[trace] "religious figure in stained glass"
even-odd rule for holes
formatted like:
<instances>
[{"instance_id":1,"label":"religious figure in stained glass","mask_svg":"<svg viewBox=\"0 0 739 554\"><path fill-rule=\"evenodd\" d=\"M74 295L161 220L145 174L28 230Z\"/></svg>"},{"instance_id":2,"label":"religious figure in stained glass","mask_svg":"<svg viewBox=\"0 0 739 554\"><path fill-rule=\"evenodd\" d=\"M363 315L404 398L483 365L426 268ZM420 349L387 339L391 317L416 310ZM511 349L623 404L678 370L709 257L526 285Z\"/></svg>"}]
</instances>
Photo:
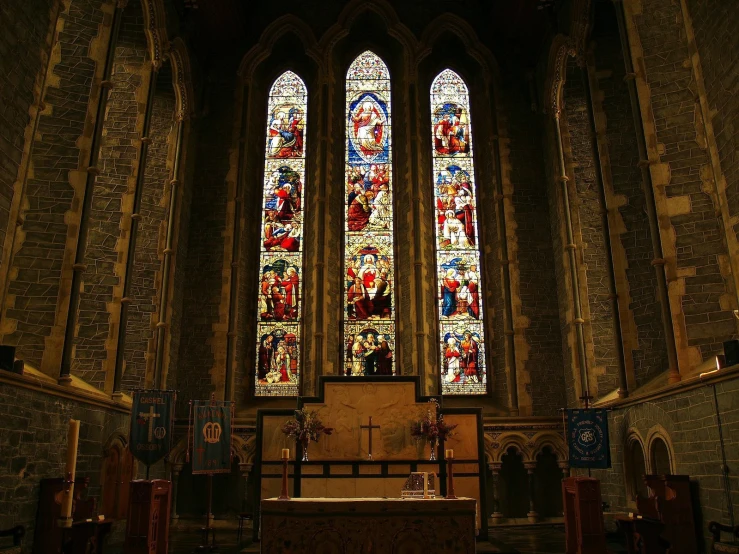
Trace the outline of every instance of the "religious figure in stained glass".
<instances>
[{"instance_id":1,"label":"religious figure in stained glass","mask_svg":"<svg viewBox=\"0 0 739 554\"><path fill-rule=\"evenodd\" d=\"M258 302L257 356L255 376L255 396L295 396L299 394L300 372L300 326L302 315L301 277L303 264L302 238L303 226L303 185L305 173L305 138L307 91L304 83L294 72L286 71L273 83L269 96L266 133L261 245Z\"/></svg>"},{"instance_id":2,"label":"religious figure in stained glass","mask_svg":"<svg viewBox=\"0 0 739 554\"><path fill-rule=\"evenodd\" d=\"M345 375L391 375L395 374L394 355L395 343L393 211L391 167L390 75L383 61L370 51L359 55L350 66L346 80L346 180L344 269L345 319Z\"/></svg>"},{"instance_id":3,"label":"religious figure in stained glass","mask_svg":"<svg viewBox=\"0 0 739 554\"><path fill-rule=\"evenodd\" d=\"M481 295L480 258L477 234L476 192L468 89L461 77L447 68L435 78L431 87L431 98L434 188L436 205L436 259L437 263L439 335L442 382L442 394L485 394L487 390L483 320L483 304Z\"/></svg>"}]
</instances>

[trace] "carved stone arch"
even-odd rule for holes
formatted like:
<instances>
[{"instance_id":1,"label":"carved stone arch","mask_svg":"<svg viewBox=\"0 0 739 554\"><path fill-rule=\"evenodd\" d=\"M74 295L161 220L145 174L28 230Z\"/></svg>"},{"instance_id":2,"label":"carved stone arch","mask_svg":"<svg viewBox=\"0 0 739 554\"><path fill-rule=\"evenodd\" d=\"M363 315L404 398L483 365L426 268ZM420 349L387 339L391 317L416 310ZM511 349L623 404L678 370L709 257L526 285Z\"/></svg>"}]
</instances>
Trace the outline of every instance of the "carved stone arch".
<instances>
[{"instance_id":1,"label":"carved stone arch","mask_svg":"<svg viewBox=\"0 0 739 554\"><path fill-rule=\"evenodd\" d=\"M555 117L559 117L562 106L562 92L564 84L566 80L566 74L567 54L572 53L570 38L559 33L553 40L551 44L548 58L547 71L547 77L544 89L545 98L542 104L545 111Z\"/></svg>"},{"instance_id":2,"label":"carved stone arch","mask_svg":"<svg viewBox=\"0 0 739 554\"><path fill-rule=\"evenodd\" d=\"M497 61L490 50L481 43L474 29L467 21L452 13L444 13L433 20L424 30L420 40L415 62L419 63L432 53L434 43L445 33L452 33L460 39L465 46L466 53L476 61L482 67L486 79L492 78L497 80L499 73L499 67Z\"/></svg>"},{"instance_id":3,"label":"carved stone arch","mask_svg":"<svg viewBox=\"0 0 739 554\"><path fill-rule=\"evenodd\" d=\"M107 456L111 449L117 446L123 451L128 445L127 429L121 429L116 430L110 434L103 446L103 455Z\"/></svg>"},{"instance_id":4,"label":"carved stone arch","mask_svg":"<svg viewBox=\"0 0 739 554\"><path fill-rule=\"evenodd\" d=\"M188 445L187 434L186 436L181 437L176 444L172 449L169 454L168 459L170 465L183 465L185 462L187 451Z\"/></svg>"},{"instance_id":5,"label":"carved stone arch","mask_svg":"<svg viewBox=\"0 0 739 554\"><path fill-rule=\"evenodd\" d=\"M244 81L249 81L259 65L269 57L276 42L287 34L295 34L302 42L306 53L319 67L323 66L317 42L311 28L301 19L290 13L276 19L265 28L257 44L248 51L244 56L239 67L238 74Z\"/></svg>"},{"instance_id":6,"label":"carved stone arch","mask_svg":"<svg viewBox=\"0 0 739 554\"><path fill-rule=\"evenodd\" d=\"M490 435L484 434L483 439L484 445L484 449L485 463L489 465L495 461L498 444Z\"/></svg>"},{"instance_id":7,"label":"carved stone arch","mask_svg":"<svg viewBox=\"0 0 739 554\"><path fill-rule=\"evenodd\" d=\"M166 27L166 12L163 0L141 0L142 4L144 20L144 28L147 40L151 62L156 70L160 68L167 55L167 51L169 44Z\"/></svg>"},{"instance_id":8,"label":"carved stone arch","mask_svg":"<svg viewBox=\"0 0 739 554\"><path fill-rule=\"evenodd\" d=\"M172 65L173 85L176 102L176 113L178 120L183 121L190 119L194 111L195 102L193 80L189 52L187 46L182 38L177 37L170 43L169 52L169 58Z\"/></svg>"},{"instance_id":9,"label":"carved stone arch","mask_svg":"<svg viewBox=\"0 0 739 554\"><path fill-rule=\"evenodd\" d=\"M564 440L561 434L550 432L543 432L536 435L532 440L534 444L532 452L532 461L536 461L538 455L541 454L545 447L549 447L559 462L564 462L568 460L568 455L564 444Z\"/></svg>"},{"instance_id":10,"label":"carved stone arch","mask_svg":"<svg viewBox=\"0 0 739 554\"><path fill-rule=\"evenodd\" d=\"M672 472L676 471L676 465L675 450L669 433L661 424L656 424L650 428L647 434L645 449L645 455L647 462L647 469L653 473L657 473L655 469L653 448L656 440L662 440L667 448L670 468Z\"/></svg>"},{"instance_id":11,"label":"carved stone arch","mask_svg":"<svg viewBox=\"0 0 739 554\"><path fill-rule=\"evenodd\" d=\"M501 437L499 443L501 444L497 450L496 458L492 461L502 463L502 458L512 446L513 447L524 463L532 461L531 448L528 444L529 440L525 435L518 433L512 433Z\"/></svg>"},{"instance_id":12,"label":"carved stone arch","mask_svg":"<svg viewBox=\"0 0 739 554\"><path fill-rule=\"evenodd\" d=\"M582 66L585 62L586 45L590 34L591 26L591 0L573 0L571 9L570 32L572 53L578 60L578 64Z\"/></svg>"},{"instance_id":13,"label":"carved stone arch","mask_svg":"<svg viewBox=\"0 0 739 554\"><path fill-rule=\"evenodd\" d=\"M320 39L319 48L325 54L324 58L327 65L326 69L330 70L330 61L333 57L333 51L337 43L348 35L350 30L360 15L369 11L375 13L383 22L389 35L397 41L402 47L405 66L404 70L410 79L414 77L416 62L416 53L418 49L418 43L414 35L400 20L391 4L386 0L351 0L339 15L337 22L328 29Z\"/></svg>"}]
</instances>

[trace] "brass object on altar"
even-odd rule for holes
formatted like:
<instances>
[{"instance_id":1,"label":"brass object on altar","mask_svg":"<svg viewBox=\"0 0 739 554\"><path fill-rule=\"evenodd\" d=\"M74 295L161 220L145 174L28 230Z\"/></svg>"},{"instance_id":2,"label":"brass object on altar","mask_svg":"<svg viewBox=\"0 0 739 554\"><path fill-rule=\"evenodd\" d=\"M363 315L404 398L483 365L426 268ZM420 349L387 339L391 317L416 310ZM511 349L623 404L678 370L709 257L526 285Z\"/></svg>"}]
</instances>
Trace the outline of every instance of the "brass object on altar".
<instances>
[{"instance_id":1,"label":"brass object on altar","mask_svg":"<svg viewBox=\"0 0 739 554\"><path fill-rule=\"evenodd\" d=\"M424 472L412 472L405 482L401 491L401 498L430 498L435 496L436 488L436 474Z\"/></svg>"}]
</instances>

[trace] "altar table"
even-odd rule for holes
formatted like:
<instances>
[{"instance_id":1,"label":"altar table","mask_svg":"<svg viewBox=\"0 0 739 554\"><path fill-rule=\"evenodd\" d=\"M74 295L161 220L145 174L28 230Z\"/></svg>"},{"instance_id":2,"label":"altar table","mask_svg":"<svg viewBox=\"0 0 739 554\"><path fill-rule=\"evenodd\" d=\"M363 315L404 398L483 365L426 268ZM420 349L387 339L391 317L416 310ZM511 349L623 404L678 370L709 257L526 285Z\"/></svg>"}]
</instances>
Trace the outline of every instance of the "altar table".
<instances>
[{"instance_id":1,"label":"altar table","mask_svg":"<svg viewBox=\"0 0 739 554\"><path fill-rule=\"evenodd\" d=\"M273 498L261 500L261 552L265 554L312 554L316 552L327 554L475 554L475 532L476 499L466 498L448 500L443 498L423 499L373 498L298 498L283 500Z\"/></svg>"}]
</instances>

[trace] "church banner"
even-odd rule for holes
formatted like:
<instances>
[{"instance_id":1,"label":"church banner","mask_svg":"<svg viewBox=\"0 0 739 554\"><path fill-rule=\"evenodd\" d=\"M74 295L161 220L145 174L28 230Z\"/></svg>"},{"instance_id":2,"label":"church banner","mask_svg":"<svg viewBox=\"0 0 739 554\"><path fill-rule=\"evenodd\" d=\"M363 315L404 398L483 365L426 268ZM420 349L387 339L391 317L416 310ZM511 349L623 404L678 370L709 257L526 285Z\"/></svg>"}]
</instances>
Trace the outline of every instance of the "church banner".
<instances>
[{"instance_id":1,"label":"church banner","mask_svg":"<svg viewBox=\"0 0 739 554\"><path fill-rule=\"evenodd\" d=\"M231 469L231 402L215 401L193 401L193 433L192 474L225 473L230 473Z\"/></svg>"},{"instance_id":2,"label":"church banner","mask_svg":"<svg viewBox=\"0 0 739 554\"><path fill-rule=\"evenodd\" d=\"M147 466L153 465L169 453L171 448L172 426L173 420L172 413L175 395L175 391L153 390L134 391L132 406L130 430L130 450L133 456Z\"/></svg>"},{"instance_id":3,"label":"church banner","mask_svg":"<svg viewBox=\"0 0 739 554\"><path fill-rule=\"evenodd\" d=\"M570 467L579 468L592 468L605 469L611 467L608 426L608 415L606 409L569 409L568 414L568 431L569 463Z\"/></svg>"}]
</instances>

